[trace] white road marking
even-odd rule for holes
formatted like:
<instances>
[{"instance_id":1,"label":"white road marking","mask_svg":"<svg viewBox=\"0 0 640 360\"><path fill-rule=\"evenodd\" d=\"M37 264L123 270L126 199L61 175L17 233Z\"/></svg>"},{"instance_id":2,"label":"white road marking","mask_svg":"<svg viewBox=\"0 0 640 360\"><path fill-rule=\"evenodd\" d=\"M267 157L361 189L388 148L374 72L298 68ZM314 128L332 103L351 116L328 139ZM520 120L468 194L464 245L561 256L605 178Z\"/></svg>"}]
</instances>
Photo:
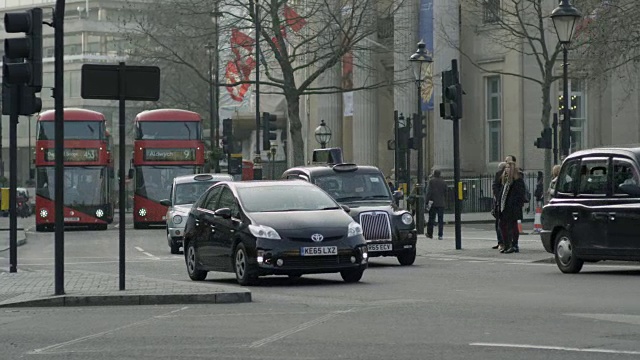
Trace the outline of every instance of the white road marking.
<instances>
[{"instance_id":1,"label":"white road marking","mask_svg":"<svg viewBox=\"0 0 640 360\"><path fill-rule=\"evenodd\" d=\"M141 252L144 252L144 249L140 248L142 247L137 247L136 245L135 249Z\"/></svg>"},{"instance_id":2,"label":"white road marking","mask_svg":"<svg viewBox=\"0 0 640 360\"><path fill-rule=\"evenodd\" d=\"M343 311L338 311L330 313L315 319L304 323L289 329L285 330L263 339L255 341L248 345L247 347L252 348L257 348L284 338L293 334L300 332L309 328L327 321L341 314L353 311L355 309L350 309Z\"/></svg>"},{"instance_id":3,"label":"white road marking","mask_svg":"<svg viewBox=\"0 0 640 360\"><path fill-rule=\"evenodd\" d=\"M607 321L614 322L630 324L635 325L640 325L640 315L618 314L599 314L577 313L568 313L567 316L572 316L603 321Z\"/></svg>"},{"instance_id":4,"label":"white road marking","mask_svg":"<svg viewBox=\"0 0 640 360\"><path fill-rule=\"evenodd\" d=\"M635 351L615 350L611 349L589 348L575 348L571 347L549 346L538 345L524 344L513 344L491 343L470 343L469 346L497 347L508 348L531 349L542 350L563 351L576 352L599 353L617 354L630 355L640 355L640 351Z\"/></svg>"},{"instance_id":5,"label":"white road marking","mask_svg":"<svg viewBox=\"0 0 640 360\"><path fill-rule=\"evenodd\" d=\"M160 258L155 256L155 255L149 253L145 251L145 252L142 253L150 257L155 260L160 260Z\"/></svg>"},{"instance_id":6,"label":"white road marking","mask_svg":"<svg viewBox=\"0 0 640 360\"><path fill-rule=\"evenodd\" d=\"M184 262L184 259L178 257L168 258L161 258L159 257L151 258L145 257L147 258L139 258L136 260L131 260L127 259L125 263L140 263L154 261L179 261ZM69 262L65 261L65 265L73 265L96 264L103 264L118 263L120 260L114 260L112 261L100 261L78 262ZM26 263L22 262L21 264L24 266L51 266L53 263Z\"/></svg>"},{"instance_id":7,"label":"white road marking","mask_svg":"<svg viewBox=\"0 0 640 360\"><path fill-rule=\"evenodd\" d=\"M54 350L70 345L76 344L84 341L100 337L105 335L109 335L118 331L133 327L144 325L149 323L156 319L164 317L178 312L189 308L185 306L179 309L174 310L164 314L156 316L140 321L136 322L113 329L98 333L81 337L68 341L51 345L46 347L33 350L27 354L42 354L48 352L46 351Z\"/></svg>"}]
</instances>

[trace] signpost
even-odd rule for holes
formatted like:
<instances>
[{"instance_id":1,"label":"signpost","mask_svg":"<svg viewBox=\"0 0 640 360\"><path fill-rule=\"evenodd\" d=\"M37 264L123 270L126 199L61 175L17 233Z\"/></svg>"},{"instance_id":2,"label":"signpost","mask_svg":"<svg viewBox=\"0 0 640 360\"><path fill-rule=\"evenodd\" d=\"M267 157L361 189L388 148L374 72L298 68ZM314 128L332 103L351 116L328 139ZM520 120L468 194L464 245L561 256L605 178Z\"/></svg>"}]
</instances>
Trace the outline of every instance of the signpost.
<instances>
[{"instance_id":1,"label":"signpost","mask_svg":"<svg viewBox=\"0 0 640 360\"><path fill-rule=\"evenodd\" d=\"M119 100L119 221L119 290L125 290L125 207L126 203L125 194L125 141L126 137L125 116L125 100L154 101L159 100L160 86L160 68L153 66L127 66L122 62L116 65L86 64L82 66L81 81L81 98L86 99ZM162 152L170 149L157 149ZM181 155L185 149L180 149Z\"/></svg>"}]
</instances>

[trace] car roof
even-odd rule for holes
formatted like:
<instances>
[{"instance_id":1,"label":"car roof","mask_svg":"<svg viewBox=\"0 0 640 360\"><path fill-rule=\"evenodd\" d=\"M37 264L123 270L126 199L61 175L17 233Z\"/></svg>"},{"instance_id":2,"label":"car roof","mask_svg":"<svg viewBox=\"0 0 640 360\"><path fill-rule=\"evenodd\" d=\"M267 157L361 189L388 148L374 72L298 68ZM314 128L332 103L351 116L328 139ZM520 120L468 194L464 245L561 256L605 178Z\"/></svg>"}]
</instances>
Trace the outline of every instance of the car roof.
<instances>
[{"instance_id":1,"label":"car roof","mask_svg":"<svg viewBox=\"0 0 640 360\"><path fill-rule=\"evenodd\" d=\"M636 144L631 145L627 145L611 146L596 148L589 149L577 151L569 155L567 158L568 159L591 156L595 157L600 156L618 155L633 158L637 160L635 161L640 161L640 145Z\"/></svg>"},{"instance_id":2,"label":"car roof","mask_svg":"<svg viewBox=\"0 0 640 360\"><path fill-rule=\"evenodd\" d=\"M293 179L295 180L256 180L252 181L230 182L222 182L218 184L224 183L232 187L237 189L248 188L263 187L278 186L296 186L315 187L315 185L303 180Z\"/></svg>"},{"instance_id":3,"label":"car roof","mask_svg":"<svg viewBox=\"0 0 640 360\"><path fill-rule=\"evenodd\" d=\"M341 164L329 165L305 166L291 168L285 171L285 173L294 172L301 172L309 176L314 176L331 175L339 173L348 173L352 172L372 174L380 174L382 173L380 169L374 166L360 165L348 163Z\"/></svg>"},{"instance_id":4,"label":"car roof","mask_svg":"<svg viewBox=\"0 0 640 360\"><path fill-rule=\"evenodd\" d=\"M217 181L234 181L233 176L227 174L205 173L199 173L201 174L196 174L179 176L174 178L174 182L177 184L190 183L202 181L204 182Z\"/></svg>"}]
</instances>

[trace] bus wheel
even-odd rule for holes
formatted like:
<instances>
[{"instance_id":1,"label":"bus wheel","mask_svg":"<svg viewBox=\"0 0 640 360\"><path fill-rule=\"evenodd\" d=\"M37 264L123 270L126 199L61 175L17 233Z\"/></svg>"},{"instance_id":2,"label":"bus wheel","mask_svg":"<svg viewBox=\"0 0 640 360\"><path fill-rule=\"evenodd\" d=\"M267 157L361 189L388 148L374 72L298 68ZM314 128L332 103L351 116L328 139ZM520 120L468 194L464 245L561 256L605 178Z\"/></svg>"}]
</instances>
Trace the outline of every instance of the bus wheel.
<instances>
[{"instance_id":1,"label":"bus wheel","mask_svg":"<svg viewBox=\"0 0 640 360\"><path fill-rule=\"evenodd\" d=\"M47 231L47 226L45 225L36 225L36 232L43 232Z\"/></svg>"},{"instance_id":2,"label":"bus wheel","mask_svg":"<svg viewBox=\"0 0 640 360\"><path fill-rule=\"evenodd\" d=\"M148 228L148 224L136 222L134 222L134 229L146 229Z\"/></svg>"},{"instance_id":3,"label":"bus wheel","mask_svg":"<svg viewBox=\"0 0 640 360\"><path fill-rule=\"evenodd\" d=\"M99 224L95 226L96 230L107 230L108 227L107 224Z\"/></svg>"}]
</instances>

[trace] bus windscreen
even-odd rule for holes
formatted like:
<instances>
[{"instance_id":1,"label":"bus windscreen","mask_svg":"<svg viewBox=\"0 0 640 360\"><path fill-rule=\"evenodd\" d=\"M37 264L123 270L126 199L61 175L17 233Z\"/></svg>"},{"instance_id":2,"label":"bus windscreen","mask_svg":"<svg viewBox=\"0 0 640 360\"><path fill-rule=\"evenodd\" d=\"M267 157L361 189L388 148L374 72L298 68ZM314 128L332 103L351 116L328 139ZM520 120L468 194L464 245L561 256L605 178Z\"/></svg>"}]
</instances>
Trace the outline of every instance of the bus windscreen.
<instances>
[{"instance_id":1,"label":"bus windscreen","mask_svg":"<svg viewBox=\"0 0 640 360\"><path fill-rule=\"evenodd\" d=\"M136 194L157 202L164 199L169 199L174 177L195 174L195 166L138 166L136 169Z\"/></svg>"},{"instance_id":2,"label":"bus windscreen","mask_svg":"<svg viewBox=\"0 0 640 360\"><path fill-rule=\"evenodd\" d=\"M103 124L101 121L64 121L64 138L67 140L101 140L105 139ZM55 140L55 125L54 121L38 121L37 140Z\"/></svg>"},{"instance_id":3,"label":"bus windscreen","mask_svg":"<svg viewBox=\"0 0 640 360\"><path fill-rule=\"evenodd\" d=\"M145 121L138 123L137 134L137 140L201 140L201 122L171 121Z\"/></svg>"},{"instance_id":4,"label":"bus windscreen","mask_svg":"<svg viewBox=\"0 0 640 360\"><path fill-rule=\"evenodd\" d=\"M108 203L108 195L106 189L107 176L105 167L92 167L84 166L74 167L66 166L64 169L64 205L72 207L83 206L93 206L102 205ZM40 196L55 201L55 167L51 166L37 167L37 180L36 193Z\"/></svg>"}]
</instances>

